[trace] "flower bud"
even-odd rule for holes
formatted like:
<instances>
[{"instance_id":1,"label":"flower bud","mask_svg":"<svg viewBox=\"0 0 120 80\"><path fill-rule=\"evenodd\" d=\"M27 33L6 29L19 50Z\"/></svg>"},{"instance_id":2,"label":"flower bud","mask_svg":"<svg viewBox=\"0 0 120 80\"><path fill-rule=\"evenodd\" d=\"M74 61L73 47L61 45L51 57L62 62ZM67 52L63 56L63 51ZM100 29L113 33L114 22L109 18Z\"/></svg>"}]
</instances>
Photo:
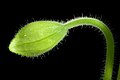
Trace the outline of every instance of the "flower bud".
<instances>
[{"instance_id":1,"label":"flower bud","mask_svg":"<svg viewBox=\"0 0 120 80\"><path fill-rule=\"evenodd\" d=\"M26 25L22 28L20 29L11 42L9 46L9 50L12 52L17 54L20 55L28 57L34 57L42 54L50 50L58 44L64 37L67 33L67 29L65 29L62 25L64 24L53 21L35 21L37 22L32 22Z\"/></svg>"}]
</instances>

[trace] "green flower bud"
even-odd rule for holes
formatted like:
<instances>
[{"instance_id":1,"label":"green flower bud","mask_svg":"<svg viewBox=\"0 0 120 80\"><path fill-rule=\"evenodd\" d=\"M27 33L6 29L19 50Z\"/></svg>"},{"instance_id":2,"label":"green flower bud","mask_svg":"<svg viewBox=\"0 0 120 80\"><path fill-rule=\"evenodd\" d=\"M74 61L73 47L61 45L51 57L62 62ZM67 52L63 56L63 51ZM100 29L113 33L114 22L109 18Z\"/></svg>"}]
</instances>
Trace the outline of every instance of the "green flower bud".
<instances>
[{"instance_id":1,"label":"green flower bud","mask_svg":"<svg viewBox=\"0 0 120 80\"><path fill-rule=\"evenodd\" d=\"M16 53L16 54L28 57L34 57L42 54L50 50L58 44L64 37L67 33L67 29L65 29L62 25L64 24L53 21L37 21L35 22L30 23L26 25L24 26L26 27L21 28L15 36L15 37L11 42L9 46L9 50L12 52Z\"/></svg>"}]
</instances>

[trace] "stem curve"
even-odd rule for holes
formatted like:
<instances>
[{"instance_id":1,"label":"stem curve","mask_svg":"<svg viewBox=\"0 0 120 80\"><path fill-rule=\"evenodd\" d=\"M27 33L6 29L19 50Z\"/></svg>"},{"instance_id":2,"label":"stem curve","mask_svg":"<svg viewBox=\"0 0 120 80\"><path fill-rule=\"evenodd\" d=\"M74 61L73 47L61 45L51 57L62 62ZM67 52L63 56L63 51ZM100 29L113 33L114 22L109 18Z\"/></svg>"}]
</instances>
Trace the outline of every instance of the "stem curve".
<instances>
[{"instance_id":1,"label":"stem curve","mask_svg":"<svg viewBox=\"0 0 120 80\"><path fill-rule=\"evenodd\" d=\"M105 66L103 80L112 80L113 67L114 61L114 39L112 33L108 27L106 26L108 25L106 25L101 21L97 19L93 18L83 17L79 18L77 18L69 21L64 24L64 27L68 29L75 28L73 27L84 25L90 25L95 27L99 29L101 30L99 31L102 31L105 37L106 41L106 46L107 48L106 53L106 57Z\"/></svg>"}]
</instances>

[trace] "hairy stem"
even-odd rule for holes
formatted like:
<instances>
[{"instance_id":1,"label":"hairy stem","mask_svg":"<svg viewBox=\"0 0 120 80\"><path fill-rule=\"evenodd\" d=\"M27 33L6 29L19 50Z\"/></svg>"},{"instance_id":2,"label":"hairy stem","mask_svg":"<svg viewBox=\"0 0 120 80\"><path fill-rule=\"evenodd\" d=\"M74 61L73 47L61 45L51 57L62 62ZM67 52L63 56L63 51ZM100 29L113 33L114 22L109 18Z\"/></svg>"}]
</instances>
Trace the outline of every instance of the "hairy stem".
<instances>
[{"instance_id":1,"label":"hairy stem","mask_svg":"<svg viewBox=\"0 0 120 80\"><path fill-rule=\"evenodd\" d=\"M103 33L105 37L106 41L106 46L107 48L106 53L106 57L105 66L103 80L112 80L113 65L114 63L114 41L112 33L108 27L106 26L108 25L106 25L101 21L97 19L85 17L81 17L83 18L79 18L71 20L64 24L64 28L65 27L69 29L73 28L77 26L84 25L90 25L95 27L101 30Z\"/></svg>"}]
</instances>

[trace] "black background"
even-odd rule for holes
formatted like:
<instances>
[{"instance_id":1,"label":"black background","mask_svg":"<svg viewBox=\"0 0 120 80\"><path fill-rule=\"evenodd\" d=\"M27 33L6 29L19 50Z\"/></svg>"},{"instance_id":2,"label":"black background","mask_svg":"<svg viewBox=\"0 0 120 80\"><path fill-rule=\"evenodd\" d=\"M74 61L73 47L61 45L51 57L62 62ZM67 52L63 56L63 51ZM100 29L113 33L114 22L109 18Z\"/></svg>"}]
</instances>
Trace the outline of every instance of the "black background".
<instances>
[{"instance_id":1,"label":"black background","mask_svg":"<svg viewBox=\"0 0 120 80\"><path fill-rule=\"evenodd\" d=\"M84 2L69 2L67 3L63 1L49 2L48 1L42 2L21 2L17 1L12 3L6 4L3 6L1 6L1 13L0 18L1 16L1 22L2 26L0 26L1 27L0 32L1 39L0 40L0 64L19 65L17 64L28 65L46 65L50 67L52 65L61 67L56 70L58 70L62 69L65 70L64 74L70 72L70 75L67 77L73 76L73 74L77 75L75 77L74 75L74 80L78 79L87 80L98 80L103 72L104 67L105 55L105 50L106 52L105 45L105 41L104 37L100 31L99 33L99 30L95 28L91 28L91 26L84 26L82 29L81 26L80 26L70 30L68 36L65 37L61 43L57 45L54 49L46 53L45 54L44 56L40 56L36 58L30 58L22 57L10 52L8 48L10 42L19 29L27 23L31 22L35 20L50 20L63 21L65 22L76 17L86 16L90 17L94 17L99 19L106 23L112 31L115 38L116 51L115 56L115 62L114 77L115 79L117 72L116 74L118 63L119 43L119 32L120 28L119 25L119 21L118 19L120 18L119 11L119 5L113 2L111 4L102 2L98 4L94 3ZM83 77L87 75L89 77Z\"/></svg>"}]
</instances>

